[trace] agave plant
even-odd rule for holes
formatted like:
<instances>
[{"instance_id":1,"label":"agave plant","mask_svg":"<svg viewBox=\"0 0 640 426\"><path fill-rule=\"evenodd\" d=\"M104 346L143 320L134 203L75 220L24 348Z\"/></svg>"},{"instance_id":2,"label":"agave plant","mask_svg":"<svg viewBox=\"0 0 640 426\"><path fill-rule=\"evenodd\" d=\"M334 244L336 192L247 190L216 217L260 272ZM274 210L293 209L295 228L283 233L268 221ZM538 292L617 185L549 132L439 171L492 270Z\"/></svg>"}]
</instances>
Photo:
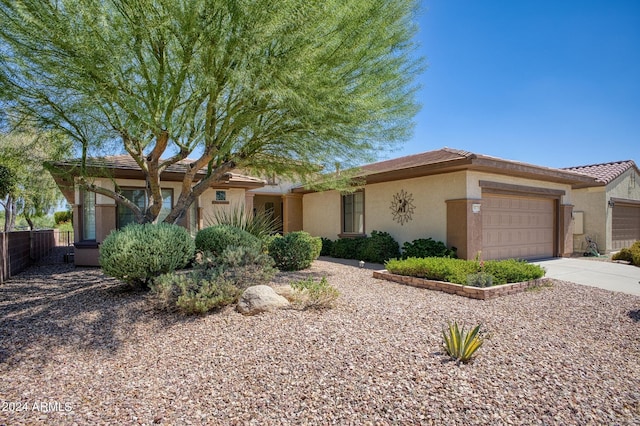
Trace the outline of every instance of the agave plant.
<instances>
[{"instance_id":1,"label":"agave plant","mask_svg":"<svg viewBox=\"0 0 640 426\"><path fill-rule=\"evenodd\" d=\"M458 363L462 362L467 363L471 361L475 353L482 345L484 340L479 334L480 325L478 325L469 332L465 332L464 326L460 329L456 321L453 324L449 323L447 328L442 331L444 341L443 342L443 346L447 353Z\"/></svg>"}]
</instances>

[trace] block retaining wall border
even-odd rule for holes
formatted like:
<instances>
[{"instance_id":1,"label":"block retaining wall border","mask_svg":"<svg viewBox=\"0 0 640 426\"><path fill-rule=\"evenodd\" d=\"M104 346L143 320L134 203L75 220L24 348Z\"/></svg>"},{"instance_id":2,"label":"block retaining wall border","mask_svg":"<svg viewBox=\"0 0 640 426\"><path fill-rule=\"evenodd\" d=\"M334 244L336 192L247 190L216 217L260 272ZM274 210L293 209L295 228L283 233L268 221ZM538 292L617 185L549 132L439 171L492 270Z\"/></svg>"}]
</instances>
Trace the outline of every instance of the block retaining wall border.
<instances>
[{"instance_id":1,"label":"block retaining wall border","mask_svg":"<svg viewBox=\"0 0 640 426\"><path fill-rule=\"evenodd\" d=\"M406 285L449 293L475 299L485 300L507 295L523 292L528 288L541 286L550 282L550 278L542 278L524 282L504 284L483 288L468 286L441 281L437 281L414 277L394 274L390 273L387 270L373 271L374 278L386 280Z\"/></svg>"}]
</instances>

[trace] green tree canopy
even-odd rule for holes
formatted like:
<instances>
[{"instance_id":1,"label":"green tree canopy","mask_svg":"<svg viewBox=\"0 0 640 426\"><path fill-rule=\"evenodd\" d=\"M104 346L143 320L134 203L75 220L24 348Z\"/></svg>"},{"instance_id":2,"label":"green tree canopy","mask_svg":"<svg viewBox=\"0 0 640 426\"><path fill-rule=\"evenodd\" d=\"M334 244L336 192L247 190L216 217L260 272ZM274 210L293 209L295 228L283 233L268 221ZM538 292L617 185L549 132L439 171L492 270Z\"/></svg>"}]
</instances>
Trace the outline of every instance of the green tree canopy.
<instances>
[{"instance_id":1,"label":"green tree canopy","mask_svg":"<svg viewBox=\"0 0 640 426\"><path fill-rule=\"evenodd\" d=\"M139 222L154 221L161 208L160 173L172 164L193 156L178 199L166 222L176 223L196 197L231 169L240 168L297 177L304 180L323 166L339 161L346 167L374 159L377 152L407 138L416 109L414 78L421 64L413 55L412 37L415 31L415 0L0 0L0 91L6 94L8 105L35 119L40 128L64 130L82 149L82 160L106 145L131 156L146 175L149 201L145 212L119 194L81 180L88 189L109 196L133 210ZM206 178L196 182L196 171L206 169Z\"/></svg>"},{"instance_id":2,"label":"green tree canopy","mask_svg":"<svg viewBox=\"0 0 640 426\"><path fill-rule=\"evenodd\" d=\"M62 195L53 178L45 169L43 163L49 159L59 159L67 155L71 148L71 144L68 138L60 133L52 132L36 132L32 130L16 130L7 134L0 133L0 181L3 169L9 174L11 186L8 191L0 190L0 203L5 211L5 231L10 231L14 228L16 215L23 215L32 230L34 228L33 219L45 215L61 201Z\"/></svg>"}]
</instances>

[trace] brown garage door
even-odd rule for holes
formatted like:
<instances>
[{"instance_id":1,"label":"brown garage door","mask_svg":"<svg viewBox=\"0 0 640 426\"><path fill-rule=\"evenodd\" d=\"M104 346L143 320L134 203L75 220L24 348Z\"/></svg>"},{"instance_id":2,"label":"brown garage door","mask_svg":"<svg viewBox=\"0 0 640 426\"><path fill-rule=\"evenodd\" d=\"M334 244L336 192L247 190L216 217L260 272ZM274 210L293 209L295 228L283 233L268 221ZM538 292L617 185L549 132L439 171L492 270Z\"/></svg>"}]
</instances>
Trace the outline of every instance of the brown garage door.
<instances>
[{"instance_id":1,"label":"brown garage door","mask_svg":"<svg viewBox=\"0 0 640 426\"><path fill-rule=\"evenodd\" d=\"M482 258L487 259L503 259L508 258L531 259L550 257L555 255L554 245L555 225L555 199L485 194L483 198L482 209L483 235L483 249Z\"/></svg>"},{"instance_id":2,"label":"brown garage door","mask_svg":"<svg viewBox=\"0 0 640 426\"><path fill-rule=\"evenodd\" d=\"M640 240L640 205L627 205L616 202L613 208L612 217L612 250L618 250L625 247L630 247L635 241Z\"/></svg>"}]
</instances>

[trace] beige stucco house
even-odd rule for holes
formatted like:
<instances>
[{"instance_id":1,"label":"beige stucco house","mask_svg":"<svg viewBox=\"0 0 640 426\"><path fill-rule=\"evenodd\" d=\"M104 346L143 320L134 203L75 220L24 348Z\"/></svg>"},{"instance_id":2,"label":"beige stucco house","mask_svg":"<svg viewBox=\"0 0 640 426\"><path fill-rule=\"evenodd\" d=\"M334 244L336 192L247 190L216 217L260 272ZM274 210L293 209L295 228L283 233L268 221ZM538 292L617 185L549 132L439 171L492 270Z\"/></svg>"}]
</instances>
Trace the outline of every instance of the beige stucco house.
<instances>
[{"instance_id":1,"label":"beige stucco house","mask_svg":"<svg viewBox=\"0 0 640 426\"><path fill-rule=\"evenodd\" d=\"M632 161L563 169L548 168L449 148L436 150L366 165L359 170L365 184L353 193L341 193L334 190L315 192L276 178L261 179L240 173L229 173L199 197L181 224L194 233L211 223L215 210L243 205L250 212L270 212L280 221L282 233L301 230L330 239L364 236L375 230L388 232L400 243L430 237L457 248L459 257L473 259L480 253L483 259L521 258L534 259L571 255L584 250L584 235L591 235L600 245L601 251L608 252L623 247L640 238L640 189L637 185L638 169ZM54 177L74 210L76 259L77 265L97 265L99 243L114 229L118 229L132 221L131 213L116 204L111 198L80 190L76 184L73 171L77 163L54 163L59 171ZM143 203L144 175L129 156L114 156L92 160L96 165L91 174L99 185L113 188L117 185L125 196ZM185 165L179 162L162 174L162 185L167 212L178 197Z\"/></svg>"},{"instance_id":2,"label":"beige stucco house","mask_svg":"<svg viewBox=\"0 0 640 426\"><path fill-rule=\"evenodd\" d=\"M573 190L573 197L575 224L574 233L574 251L579 252L585 250L585 241L587 236L596 241L601 253L609 253L631 245L635 241L640 240L640 171L632 160L573 167L565 170L580 173L593 179L591 183L577 185Z\"/></svg>"},{"instance_id":3,"label":"beige stucco house","mask_svg":"<svg viewBox=\"0 0 640 426\"><path fill-rule=\"evenodd\" d=\"M303 228L311 234L331 239L369 234L374 230L389 232L399 243L430 237L456 247L460 258L473 258L480 252L483 259L519 258L530 259L572 255L573 249L573 186L593 184L593 178L576 172L543 167L447 148L437 150L362 166L366 183L361 190L348 195L335 191L313 192L301 188L293 189L294 193L302 194Z\"/></svg>"}]
</instances>

